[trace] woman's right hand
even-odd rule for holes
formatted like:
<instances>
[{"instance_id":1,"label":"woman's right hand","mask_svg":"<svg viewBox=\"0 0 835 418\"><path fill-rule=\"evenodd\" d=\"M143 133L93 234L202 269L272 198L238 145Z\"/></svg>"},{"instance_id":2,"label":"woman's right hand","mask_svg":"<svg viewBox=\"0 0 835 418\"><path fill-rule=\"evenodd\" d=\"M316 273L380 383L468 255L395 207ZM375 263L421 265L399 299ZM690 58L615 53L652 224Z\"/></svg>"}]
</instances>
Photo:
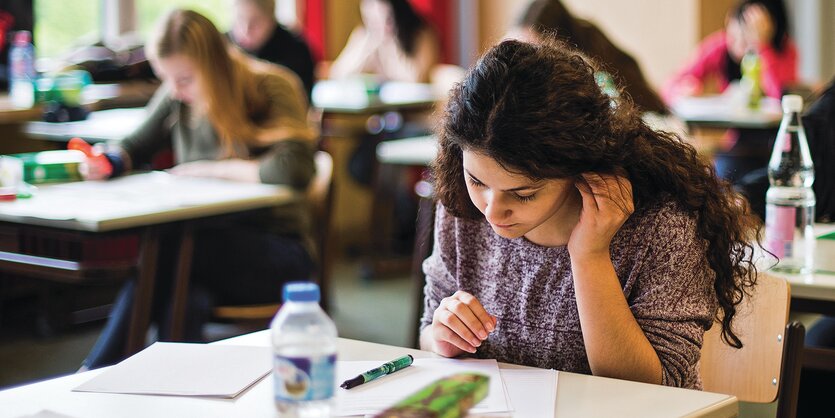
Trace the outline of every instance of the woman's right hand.
<instances>
[{"instance_id":1,"label":"woman's right hand","mask_svg":"<svg viewBox=\"0 0 835 418\"><path fill-rule=\"evenodd\" d=\"M490 332L495 330L497 318L489 314L478 300L472 295L463 291L458 291L451 296L443 299L433 315L433 321L429 328L433 351L445 357L452 357L467 353L475 353L481 342L487 338Z\"/></svg>"},{"instance_id":2,"label":"woman's right hand","mask_svg":"<svg viewBox=\"0 0 835 418\"><path fill-rule=\"evenodd\" d=\"M113 173L113 166L101 150L91 145L82 139L76 137L71 139L68 144L68 149L80 151L85 154L85 158L79 167L79 171L82 177L86 180L101 180L109 178Z\"/></svg>"}]
</instances>

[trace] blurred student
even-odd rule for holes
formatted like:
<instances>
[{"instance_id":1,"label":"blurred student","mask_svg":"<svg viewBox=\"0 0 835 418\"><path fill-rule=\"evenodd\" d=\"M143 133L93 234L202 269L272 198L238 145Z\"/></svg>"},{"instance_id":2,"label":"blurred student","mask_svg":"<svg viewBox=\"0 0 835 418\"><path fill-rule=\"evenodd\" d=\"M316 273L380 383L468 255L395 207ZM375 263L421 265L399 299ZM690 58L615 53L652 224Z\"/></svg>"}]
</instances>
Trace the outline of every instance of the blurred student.
<instances>
[{"instance_id":1,"label":"blurred student","mask_svg":"<svg viewBox=\"0 0 835 418\"><path fill-rule=\"evenodd\" d=\"M755 51L760 59L760 85L764 94L775 99L781 98L784 90L797 82L797 49L789 35L786 11L782 0L740 0L727 16L725 29L708 36L699 46L694 58L683 67L666 85L663 92L664 98L670 106L679 98L706 93L706 87L716 83L722 93L733 83L738 82L742 76L741 61L746 52ZM714 158L716 168L721 177L733 182L740 182L749 173L767 164L776 130L739 129L729 131Z\"/></svg>"},{"instance_id":2,"label":"blurred student","mask_svg":"<svg viewBox=\"0 0 835 418\"><path fill-rule=\"evenodd\" d=\"M276 21L275 12L275 0L234 0L234 17L232 29L227 35L234 43L253 56L289 68L300 78L309 97L314 83L314 60L307 44L303 38L284 27Z\"/></svg>"},{"instance_id":3,"label":"blurred student","mask_svg":"<svg viewBox=\"0 0 835 418\"><path fill-rule=\"evenodd\" d=\"M732 82L740 80L742 75L741 62L747 51L756 51L761 61L761 85L764 93L768 96L779 99L786 88L797 82L797 69L798 55L796 47L789 34L786 11L782 0L740 0L726 18L725 29L710 35L701 42L693 58L683 66L665 86L663 94L668 104L673 104L679 97L703 94L708 80L716 80L720 91L724 91Z\"/></svg>"},{"instance_id":4,"label":"blurred student","mask_svg":"<svg viewBox=\"0 0 835 418\"><path fill-rule=\"evenodd\" d=\"M413 82L428 82L431 70L439 61L439 47L437 35L422 17L413 9L408 0L361 0L361 9L362 25L354 29L345 47L331 66L329 72L329 78L341 78L361 74L374 74L385 80Z\"/></svg>"},{"instance_id":5,"label":"blurred student","mask_svg":"<svg viewBox=\"0 0 835 418\"><path fill-rule=\"evenodd\" d=\"M587 55L595 59L623 85L625 92L629 94L637 107L642 110L662 114L668 113L667 107L660 97L646 80L638 63L633 57L619 48L593 23L576 17L558 0L533 0L514 29L509 33L507 37L530 41L535 41L543 35L554 36L574 46Z\"/></svg>"},{"instance_id":6,"label":"blurred student","mask_svg":"<svg viewBox=\"0 0 835 418\"><path fill-rule=\"evenodd\" d=\"M315 132L307 123L307 103L299 79L287 69L249 58L230 44L207 18L191 10L174 10L164 18L148 44L151 61L163 84L147 107L147 118L137 130L122 141L119 148L105 153L105 158L90 159L88 178L115 176L145 166L155 153L166 147L173 147L176 164L169 172L173 175L220 178L253 183L286 184L302 192L316 171L313 158ZM278 302L283 281L309 279L314 267L306 216L303 206L284 206L255 214L244 219L223 220L195 231L189 302L186 315L186 340L200 341L202 328L213 304L252 304ZM131 279L121 290L102 334L84 363L84 367L95 368L119 361L122 357L135 286ZM175 235L162 239L152 316L159 326L159 339L168 339L169 298L178 244Z\"/></svg>"},{"instance_id":7,"label":"blurred student","mask_svg":"<svg viewBox=\"0 0 835 418\"><path fill-rule=\"evenodd\" d=\"M433 167L438 205L433 253L423 264L426 278L421 347L447 357L467 355L532 366L689 388L701 388L699 363L704 331L712 326L721 326L723 336L731 345L742 346L732 327L740 293L752 289L756 271L750 257L756 225L727 183L717 178L692 147L670 133L649 129L630 100L613 99L602 91L595 79L598 64L563 43L547 40L532 44L509 39L490 49L452 91L439 135L439 152Z\"/></svg>"}]
</instances>

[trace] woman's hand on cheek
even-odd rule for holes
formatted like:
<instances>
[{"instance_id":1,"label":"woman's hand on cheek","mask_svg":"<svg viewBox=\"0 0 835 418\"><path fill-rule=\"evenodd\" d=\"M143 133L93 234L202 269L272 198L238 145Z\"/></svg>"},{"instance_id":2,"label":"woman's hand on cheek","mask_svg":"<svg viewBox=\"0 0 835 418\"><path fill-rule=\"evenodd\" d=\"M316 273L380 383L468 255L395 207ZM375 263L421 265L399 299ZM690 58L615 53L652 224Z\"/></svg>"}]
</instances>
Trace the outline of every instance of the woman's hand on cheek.
<instances>
[{"instance_id":1,"label":"woman's hand on cheek","mask_svg":"<svg viewBox=\"0 0 835 418\"><path fill-rule=\"evenodd\" d=\"M744 25L746 33L746 39L760 45L767 45L771 43L771 39L774 33L774 24L768 10L761 4L751 4L745 8L743 13Z\"/></svg>"},{"instance_id":2,"label":"woman's hand on cheek","mask_svg":"<svg viewBox=\"0 0 835 418\"><path fill-rule=\"evenodd\" d=\"M481 342L487 338L489 333L495 330L497 319L488 313L478 300L472 295L463 291L458 291L451 296L443 299L434 313L430 331L433 344L433 350L440 355L447 357L452 357L468 353L475 353Z\"/></svg>"},{"instance_id":3,"label":"woman's hand on cheek","mask_svg":"<svg viewBox=\"0 0 835 418\"><path fill-rule=\"evenodd\" d=\"M609 257L609 246L613 237L633 212L634 206L631 183L626 177L609 174L584 173L581 179L574 184L582 196L582 207L579 219L570 236L568 244L568 249L572 258L596 257Z\"/></svg>"}]
</instances>

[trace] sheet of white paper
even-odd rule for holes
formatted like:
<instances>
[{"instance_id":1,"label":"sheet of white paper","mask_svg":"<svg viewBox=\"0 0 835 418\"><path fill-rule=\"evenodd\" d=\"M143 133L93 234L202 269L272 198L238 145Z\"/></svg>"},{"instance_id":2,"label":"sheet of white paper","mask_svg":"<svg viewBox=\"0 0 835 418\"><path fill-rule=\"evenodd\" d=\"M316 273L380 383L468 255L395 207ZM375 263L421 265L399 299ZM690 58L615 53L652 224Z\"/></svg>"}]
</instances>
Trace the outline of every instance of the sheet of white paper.
<instances>
[{"instance_id":1,"label":"sheet of white paper","mask_svg":"<svg viewBox=\"0 0 835 418\"><path fill-rule=\"evenodd\" d=\"M501 369L501 375L513 407L513 413L484 414L474 413L470 414L468 418L497 418L501 417L524 418L553 418L555 414L555 408L558 374L556 370L530 369Z\"/></svg>"},{"instance_id":2,"label":"sheet of white paper","mask_svg":"<svg viewBox=\"0 0 835 418\"><path fill-rule=\"evenodd\" d=\"M498 366L495 360L421 359L414 360L413 365L395 373L382 377L348 390L337 388L336 416L343 416L373 414L381 411L436 380L461 372L477 372L487 375L490 379L488 395L484 400L472 408L472 412L502 412L510 410ZM380 361L337 361L337 384L378 366L387 360Z\"/></svg>"},{"instance_id":3,"label":"sheet of white paper","mask_svg":"<svg viewBox=\"0 0 835 418\"><path fill-rule=\"evenodd\" d=\"M268 374L272 368L271 348L267 347L258 347L157 342L144 350L125 360L74 389L74 391L116 393L195 396L233 398Z\"/></svg>"},{"instance_id":4,"label":"sheet of white paper","mask_svg":"<svg viewBox=\"0 0 835 418\"><path fill-rule=\"evenodd\" d=\"M74 418L74 417L49 410L42 410L38 412L33 414L17 417L20 418Z\"/></svg>"},{"instance_id":5,"label":"sheet of white paper","mask_svg":"<svg viewBox=\"0 0 835 418\"><path fill-rule=\"evenodd\" d=\"M144 215L197 206L217 204L231 200L251 198L258 188L266 192L278 193L275 186L256 184L243 185L229 181L217 179L174 176L165 172L150 172L122 177L107 181L75 182L43 186L32 199L19 199L4 205L0 209L6 215L31 217L44 219L59 220L75 219L82 222L92 222L110 219Z\"/></svg>"}]
</instances>

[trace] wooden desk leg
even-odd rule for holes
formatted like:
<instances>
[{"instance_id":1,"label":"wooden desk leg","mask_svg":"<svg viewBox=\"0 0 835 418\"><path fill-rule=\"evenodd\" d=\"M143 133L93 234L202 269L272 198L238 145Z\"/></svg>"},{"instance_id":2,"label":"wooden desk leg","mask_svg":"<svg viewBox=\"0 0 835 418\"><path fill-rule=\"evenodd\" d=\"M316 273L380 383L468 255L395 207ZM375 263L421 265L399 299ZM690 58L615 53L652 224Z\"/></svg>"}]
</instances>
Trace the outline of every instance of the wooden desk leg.
<instances>
[{"instance_id":1,"label":"wooden desk leg","mask_svg":"<svg viewBox=\"0 0 835 418\"><path fill-rule=\"evenodd\" d=\"M143 230L139 259L138 274L133 304L127 344L125 348L125 354L129 356L143 349L150 318L150 313L153 301L153 294L159 248L159 228L154 225Z\"/></svg>"},{"instance_id":2,"label":"wooden desk leg","mask_svg":"<svg viewBox=\"0 0 835 418\"><path fill-rule=\"evenodd\" d=\"M171 333L170 337L172 341L182 341L186 307L188 300L188 292L193 252L193 222L186 222L183 227L176 275L173 283L171 324L170 325Z\"/></svg>"}]
</instances>

